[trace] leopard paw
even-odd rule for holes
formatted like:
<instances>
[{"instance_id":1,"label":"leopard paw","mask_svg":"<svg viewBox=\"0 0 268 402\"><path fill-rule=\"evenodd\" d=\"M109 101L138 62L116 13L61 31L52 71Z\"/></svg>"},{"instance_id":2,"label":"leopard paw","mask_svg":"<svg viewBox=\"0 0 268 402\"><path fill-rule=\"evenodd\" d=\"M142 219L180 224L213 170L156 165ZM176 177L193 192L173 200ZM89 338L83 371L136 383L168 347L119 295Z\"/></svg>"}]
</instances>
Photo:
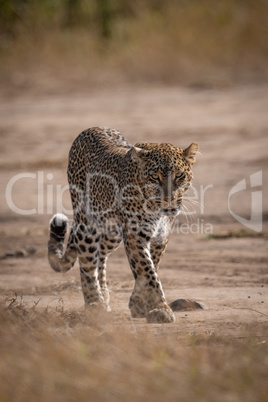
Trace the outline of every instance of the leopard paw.
<instances>
[{"instance_id":1,"label":"leopard paw","mask_svg":"<svg viewBox=\"0 0 268 402\"><path fill-rule=\"evenodd\" d=\"M146 314L145 307L145 306L142 300L138 297L133 297L133 295L130 299L129 303L129 307L131 314L132 317L135 318L144 318Z\"/></svg>"},{"instance_id":2,"label":"leopard paw","mask_svg":"<svg viewBox=\"0 0 268 402\"><path fill-rule=\"evenodd\" d=\"M146 319L148 323L171 323L175 321L175 316L170 308L167 306L168 307L160 308L156 308L152 310L149 311L146 316Z\"/></svg>"}]
</instances>

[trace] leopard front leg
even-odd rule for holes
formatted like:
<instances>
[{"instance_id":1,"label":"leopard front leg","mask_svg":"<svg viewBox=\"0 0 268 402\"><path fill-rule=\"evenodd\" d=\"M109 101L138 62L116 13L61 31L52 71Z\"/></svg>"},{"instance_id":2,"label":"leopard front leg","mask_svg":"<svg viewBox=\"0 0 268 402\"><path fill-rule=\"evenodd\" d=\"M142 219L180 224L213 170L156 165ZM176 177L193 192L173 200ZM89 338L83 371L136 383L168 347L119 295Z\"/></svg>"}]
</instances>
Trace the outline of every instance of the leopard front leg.
<instances>
[{"instance_id":1,"label":"leopard front leg","mask_svg":"<svg viewBox=\"0 0 268 402\"><path fill-rule=\"evenodd\" d=\"M133 292L130 298L129 305L132 317L146 317L147 321L151 323L169 323L175 321L175 317L172 311L168 305L163 290L162 285L158 276L150 251L150 246L151 238L148 232L140 229L138 231L126 230L124 232L124 243L130 266L135 280L135 284Z\"/></svg>"},{"instance_id":2,"label":"leopard front leg","mask_svg":"<svg viewBox=\"0 0 268 402\"><path fill-rule=\"evenodd\" d=\"M165 238L165 239L161 241L151 242L150 247L150 251L152 259L153 260L156 271L158 271L161 260L165 252L167 246L168 240L168 238Z\"/></svg>"}]
</instances>

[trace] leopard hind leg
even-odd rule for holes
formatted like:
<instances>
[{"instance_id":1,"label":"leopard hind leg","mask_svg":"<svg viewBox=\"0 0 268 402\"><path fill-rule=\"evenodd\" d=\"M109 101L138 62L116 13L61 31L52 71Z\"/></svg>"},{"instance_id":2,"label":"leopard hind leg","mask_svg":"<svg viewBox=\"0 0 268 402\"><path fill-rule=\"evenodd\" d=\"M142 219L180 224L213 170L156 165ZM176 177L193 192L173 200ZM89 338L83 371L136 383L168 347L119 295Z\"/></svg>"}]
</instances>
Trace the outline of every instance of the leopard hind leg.
<instances>
[{"instance_id":1,"label":"leopard hind leg","mask_svg":"<svg viewBox=\"0 0 268 402\"><path fill-rule=\"evenodd\" d=\"M98 273L98 277L100 286L104 299L108 311L110 311L109 303L110 299L110 293L107 284L106 275L107 261L108 257L120 244L123 238L119 236L115 236L111 234L104 234L100 241L99 260Z\"/></svg>"},{"instance_id":2,"label":"leopard hind leg","mask_svg":"<svg viewBox=\"0 0 268 402\"><path fill-rule=\"evenodd\" d=\"M101 289L98 276L98 271L100 258L100 243L99 243L101 235L99 234L94 226L88 226L84 224L79 224L77 228L75 239L78 254L80 269L81 285L85 303L85 307L100 305L105 307L105 301Z\"/></svg>"}]
</instances>

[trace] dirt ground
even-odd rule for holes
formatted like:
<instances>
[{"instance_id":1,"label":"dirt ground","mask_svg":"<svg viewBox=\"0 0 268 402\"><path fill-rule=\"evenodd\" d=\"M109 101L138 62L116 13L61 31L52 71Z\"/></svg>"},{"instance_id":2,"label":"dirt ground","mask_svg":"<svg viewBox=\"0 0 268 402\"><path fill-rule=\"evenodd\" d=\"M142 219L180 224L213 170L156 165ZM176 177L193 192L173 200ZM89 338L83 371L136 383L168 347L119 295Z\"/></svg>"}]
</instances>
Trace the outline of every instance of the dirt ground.
<instances>
[{"instance_id":1,"label":"dirt ground","mask_svg":"<svg viewBox=\"0 0 268 402\"><path fill-rule=\"evenodd\" d=\"M195 174L194 187L185 205L186 214L180 216L172 234L159 273L168 302L182 297L197 300L208 306L207 310L175 312L177 322L167 325L149 325L142 319L130 319L128 301L134 283L122 245L109 259L108 277L111 296L112 319L116 325L124 325L132 331L150 330L156 333L173 332L182 336L188 333L225 335L234 338L251 335L264 340L268 337L268 267L267 244L268 191L267 186L268 161L267 157L268 139L268 85L220 89L201 89L161 87L137 87L58 95L32 94L0 98L0 128L1 138L0 153L1 183L0 206L1 237L0 250L0 298L19 294L30 308L38 301L38 308L55 308L60 304L68 311L78 311L84 306L77 265L67 274L58 274L52 271L46 259L49 220L55 212L63 212L72 217L67 185L66 172L68 152L73 140L83 129L93 126L111 126L121 131L133 144L139 141L166 142L185 148L194 140L199 143L201 153L194 169ZM262 216L249 216L256 206L253 191L262 205ZM246 188L230 194L231 189L245 178ZM261 235L250 228L257 219ZM250 181L250 175L258 172L259 182Z\"/></svg>"}]
</instances>

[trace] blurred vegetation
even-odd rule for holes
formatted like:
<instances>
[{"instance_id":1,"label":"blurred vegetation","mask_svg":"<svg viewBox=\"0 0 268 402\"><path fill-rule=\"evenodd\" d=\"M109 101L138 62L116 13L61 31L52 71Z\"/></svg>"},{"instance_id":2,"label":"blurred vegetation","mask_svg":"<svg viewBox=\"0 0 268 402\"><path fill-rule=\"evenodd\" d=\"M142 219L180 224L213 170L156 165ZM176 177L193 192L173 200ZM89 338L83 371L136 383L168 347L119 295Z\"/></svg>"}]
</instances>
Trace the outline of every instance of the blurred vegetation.
<instances>
[{"instance_id":1,"label":"blurred vegetation","mask_svg":"<svg viewBox=\"0 0 268 402\"><path fill-rule=\"evenodd\" d=\"M247 237L254 238L268 238L268 233L262 232L257 233L251 230L245 229L241 229L236 231L232 230L227 231L229 232L221 233L216 233L210 234L204 237L204 239L208 240L213 239L222 239L239 238L243 238Z\"/></svg>"},{"instance_id":2,"label":"blurred vegetation","mask_svg":"<svg viewBox=\"0 0 268 402\"><path fill-rule=\"evenodd\" d=\"M19 81L18 70L23 82L23 75L29 75L29 67L32 74L41 69L48 76L58 78L66 73L69 80L80 81L120 81L125 80L160 81L173 83L220 84L237 81L262 79L267 77L268 48L268 2L264 0L120 0L0 0L0 47L1 67L0 72L5 81L15 71L15 80Z\"/></svg>"}]
</instances>

